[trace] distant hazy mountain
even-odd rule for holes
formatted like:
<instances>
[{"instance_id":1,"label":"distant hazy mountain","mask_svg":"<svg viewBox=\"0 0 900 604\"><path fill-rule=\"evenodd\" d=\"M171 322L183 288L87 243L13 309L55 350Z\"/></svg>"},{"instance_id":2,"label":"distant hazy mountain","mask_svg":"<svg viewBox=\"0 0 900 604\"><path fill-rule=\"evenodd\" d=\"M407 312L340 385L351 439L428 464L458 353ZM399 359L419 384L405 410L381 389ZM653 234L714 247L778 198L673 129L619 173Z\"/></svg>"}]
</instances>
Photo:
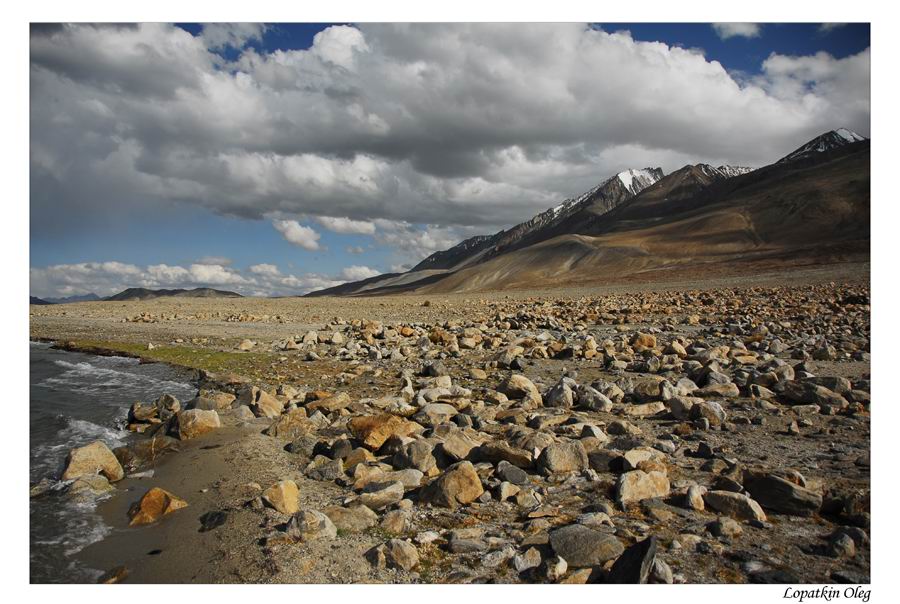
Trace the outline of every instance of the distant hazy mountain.
<instances>
[{"instance_id":1,"label":"distant hazy mountain","mask_svg":"<svg viewBox=\"0 0 900 604\"><path fill-rule=\"evenodd\" d=\"M45 298L46 301L51 303L58 304L75 303L80 302L97 301L103 299L95 293L89 293L89 294L64 297L51 297Z\"/></svg>"},{"instance_id":2,"label":"distant hazy mountain","mask_svg":"<svg viewBox=\"0 0 900 604\"><path fill-rule=\"evenodd\" d=\"M30 296L30 305L50 305L54 303L34 296Z\"/></svg>"},{"instance_id":3,"label":"distant hazy mountain","mask_svg":"<svg viewBox=\"0 0 900 604\"><path fill-rule=\"evenodd\" d=\"M107 301L123 301L146 300L164 297L214 298L234 298L243 297L239 294L234 292L208 288L184 289L163 289L155 290L143 288L129 288L119 293L103 299Z\"/></svg>"},{"instance_id":4,"label":"distant hazy mountain","mask_svg":"<svg viewBox=\"0 0 900 604\"><path fill-rule=\"evenodd\" d=\"M383 275L311 293L307 295L359 295L410 292L430 293L495 290L511 287L542 287L617 280L664 270L666 274L717 271L721 273L738 270L755 262L768 266L837 261L868 256L870 236L870 160L868 139L843 128L816 137L774 164L755 169L736 166L688 165L665 176L659 168L622 171L577 198L570 199L499 234L472 237L447 250L434 253L406 273Z\"/></svg>"}]
</instances>

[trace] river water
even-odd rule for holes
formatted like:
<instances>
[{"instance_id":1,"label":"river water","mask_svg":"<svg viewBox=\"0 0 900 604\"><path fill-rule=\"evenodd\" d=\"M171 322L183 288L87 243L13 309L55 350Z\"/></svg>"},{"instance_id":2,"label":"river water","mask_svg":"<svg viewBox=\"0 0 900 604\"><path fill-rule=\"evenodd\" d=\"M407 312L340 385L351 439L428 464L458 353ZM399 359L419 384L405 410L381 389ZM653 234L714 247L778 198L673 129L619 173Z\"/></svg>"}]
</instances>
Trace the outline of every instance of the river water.
<instances>
[{"instance_id":1,"label":"river water","mask_svg":"<svg viewBox=\"0 0 900 604\"><path fill-rule=\"evenodd\" d=\"M105 442L111 449L126 443L132 436L123 429L129 407L135 401L151 401L166 393L184 401L193 397L197 390L190 382L191 374L163 364L140 364L137 359L121 357L103 357L52 349L48 343L30 342L30 479L33 484L46 477L57 480L62 471L66 455L73 448L97 440ZM95 512L95 503L75 503L61 493L64 483L56 483L58 491L30 501L30 577L32 583L94 582L101 571L83 567L72 557L86 546L105 537L111 530Z\"/></svg>"}]
</instances>

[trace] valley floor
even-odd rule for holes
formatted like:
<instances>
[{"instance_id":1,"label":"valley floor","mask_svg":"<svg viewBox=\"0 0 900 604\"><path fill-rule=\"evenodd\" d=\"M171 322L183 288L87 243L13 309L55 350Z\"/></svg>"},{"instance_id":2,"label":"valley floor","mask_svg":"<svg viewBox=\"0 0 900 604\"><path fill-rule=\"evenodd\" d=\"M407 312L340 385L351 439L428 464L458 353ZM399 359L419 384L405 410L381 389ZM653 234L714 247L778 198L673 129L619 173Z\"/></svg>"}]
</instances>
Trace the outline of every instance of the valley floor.
<instances>
[{"instance_id":1,"label":"valley floor","mask_svg":"<svg viewBox=\"0 0 900 604\"><path fill-rule=\"evenodd\" d=\"M169 299L31 307L30 336L73 349L128 355L197 369L202 397L180 403L181 412L170 418L159 404L151 420L132 419L132 429L173 444L179 450L148 461L135 454L114 496L97 507L114 533L79 553L80 561L130 582L749 582L869 582L870 319L868 263L857 263L737 276L678 275L660 282L469 294L359 298ZM160 487L189 503L151 524L128 529L129 507L151 487ZM222 426L188 440L180 423L189 407L217 413ZM212 513L222 521L200 532ZM281 497L266 490L281 483Z\"/></svg>"}]
</instances>

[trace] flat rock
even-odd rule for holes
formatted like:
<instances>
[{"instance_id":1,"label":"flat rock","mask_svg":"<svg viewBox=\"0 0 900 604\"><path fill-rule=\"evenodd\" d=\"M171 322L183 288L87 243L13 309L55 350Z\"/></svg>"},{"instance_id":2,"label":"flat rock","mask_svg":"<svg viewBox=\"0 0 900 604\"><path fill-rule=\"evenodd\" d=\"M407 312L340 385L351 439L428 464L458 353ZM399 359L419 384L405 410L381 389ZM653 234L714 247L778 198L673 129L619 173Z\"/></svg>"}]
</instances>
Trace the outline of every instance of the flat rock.
<instances>
[{"instance_id":1,"label":"flat rock","mask_svg":"<svg viewBox=\"0 0 900 604\"><path fill-rule=\"evenodd\" d=\"M576 568L590 567L600 565L621 555L624 550L622 543L614 536L608 533L597 531L581 524L572 524L549 532L550 543L555 553L565 559L569 566Z\"/></svg>"}]
</instances>

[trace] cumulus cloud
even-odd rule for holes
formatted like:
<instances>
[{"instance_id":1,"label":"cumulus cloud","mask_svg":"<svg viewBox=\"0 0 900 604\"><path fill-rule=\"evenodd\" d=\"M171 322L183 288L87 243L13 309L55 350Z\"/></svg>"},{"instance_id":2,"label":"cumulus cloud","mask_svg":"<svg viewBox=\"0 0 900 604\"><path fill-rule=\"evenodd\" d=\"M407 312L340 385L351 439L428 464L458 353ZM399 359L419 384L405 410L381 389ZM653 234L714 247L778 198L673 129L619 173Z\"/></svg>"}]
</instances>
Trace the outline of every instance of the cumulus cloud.
<instances>
[{"instance_id":1,"label":"cumulus cloud","mask_svg":"<svg viewBox=\"0 0 900 604\"><path fill-rule=\"evenodd\" d=\"M272 225L281 233L285 240L292 244L307 250L313 251L321 249L318 242L320 236L315 230L309 227L301 225L295 220L275 220Z\"/></svg>"},{"instance_id":2,"label":"cumulus cloud","mask_svg":"<svg viewBox=\"0 0 900 604\"><path fill-rule=\"evenodd\" d=\"M324 227L333 232L344 234L374 234L375 230L375 226L372 222L353 220L345 217L341 218L322 216L315 219Z\"/></svg>"},{"instance_id":3,"label":"cumulus cloud","mask_svg":"<svg viewBox=\"0 0 900 604\"><path fill-rule=\"evenodd\" d=\"M353 265L345 268L341 272L341 278L347 281L353 281L365 279L379 275L382 272L366 266Z\"/></svg>"},{"instance_id":4,"label":"cumulus cloud","mask_svg":"<svg viewBox=\"0 0 900 604\"><path fill-rule=\"evenodd\" d=\"M752 38L759 37L761 33L761 25L754 23L746 23L728 22L726 23L713 23L712 26L720 38L724 40L734 37L739 37Z\"/></svg>"},{"instance_id":5,"label":"cumulus cloud","mask_svg":"<svg viewBox=\"0 0 900 604\"><path fill-rule=\"evenodd\" d=\"M130 287L161 288L184 288L205 287L226 288L244 295L259 296L280 296L299 295L315 290L335 286L351 280L356 280L379 275L380 271L364 266L353 265L345 268L333 276L319 273L285 274L274 264L263 263L250 266L243 272L226 266L205 264L194 264L187 266L159 264L144 267L118 262L91 262L74 264L62 264L30 269L30 293L39 297L66 296L93 293L103 296L114 294Z\"/></svg>"},{"instance_id":6,"label":"cumulus cloud","mask_svg":"<svg viewBox=\"0 0 900 604\"><path fill-rule=\"evenodd\" d=\"M46 227L148 208L194 205L222 215L271 221L288 241L306 250L319 250L319 234L296 221L313 219L335 232L371 234L410 257L425 255L465 236L520 222L568 197L578 195L621 169L656 164L669 171L695 160L763 166L822 132L842 125L869 135L869 52L838 60L827 55L767 58L760 76L739 80L700 51L635 40L626 32L611 33L581 24L371 24L331 27L317 34L310 49L263 52L246 43L264 33L244 26L206 27L198 37L172 25L150 23L131 26L76 24L54 28L34 27L31 36L31 232L50 237ZM756 25L719 24L720 35L758 35ZM214 49L226 46L240 49L234 62L225 61ZM400 226L379 233L379 220Z\"/></svg>"}]
</instances>

